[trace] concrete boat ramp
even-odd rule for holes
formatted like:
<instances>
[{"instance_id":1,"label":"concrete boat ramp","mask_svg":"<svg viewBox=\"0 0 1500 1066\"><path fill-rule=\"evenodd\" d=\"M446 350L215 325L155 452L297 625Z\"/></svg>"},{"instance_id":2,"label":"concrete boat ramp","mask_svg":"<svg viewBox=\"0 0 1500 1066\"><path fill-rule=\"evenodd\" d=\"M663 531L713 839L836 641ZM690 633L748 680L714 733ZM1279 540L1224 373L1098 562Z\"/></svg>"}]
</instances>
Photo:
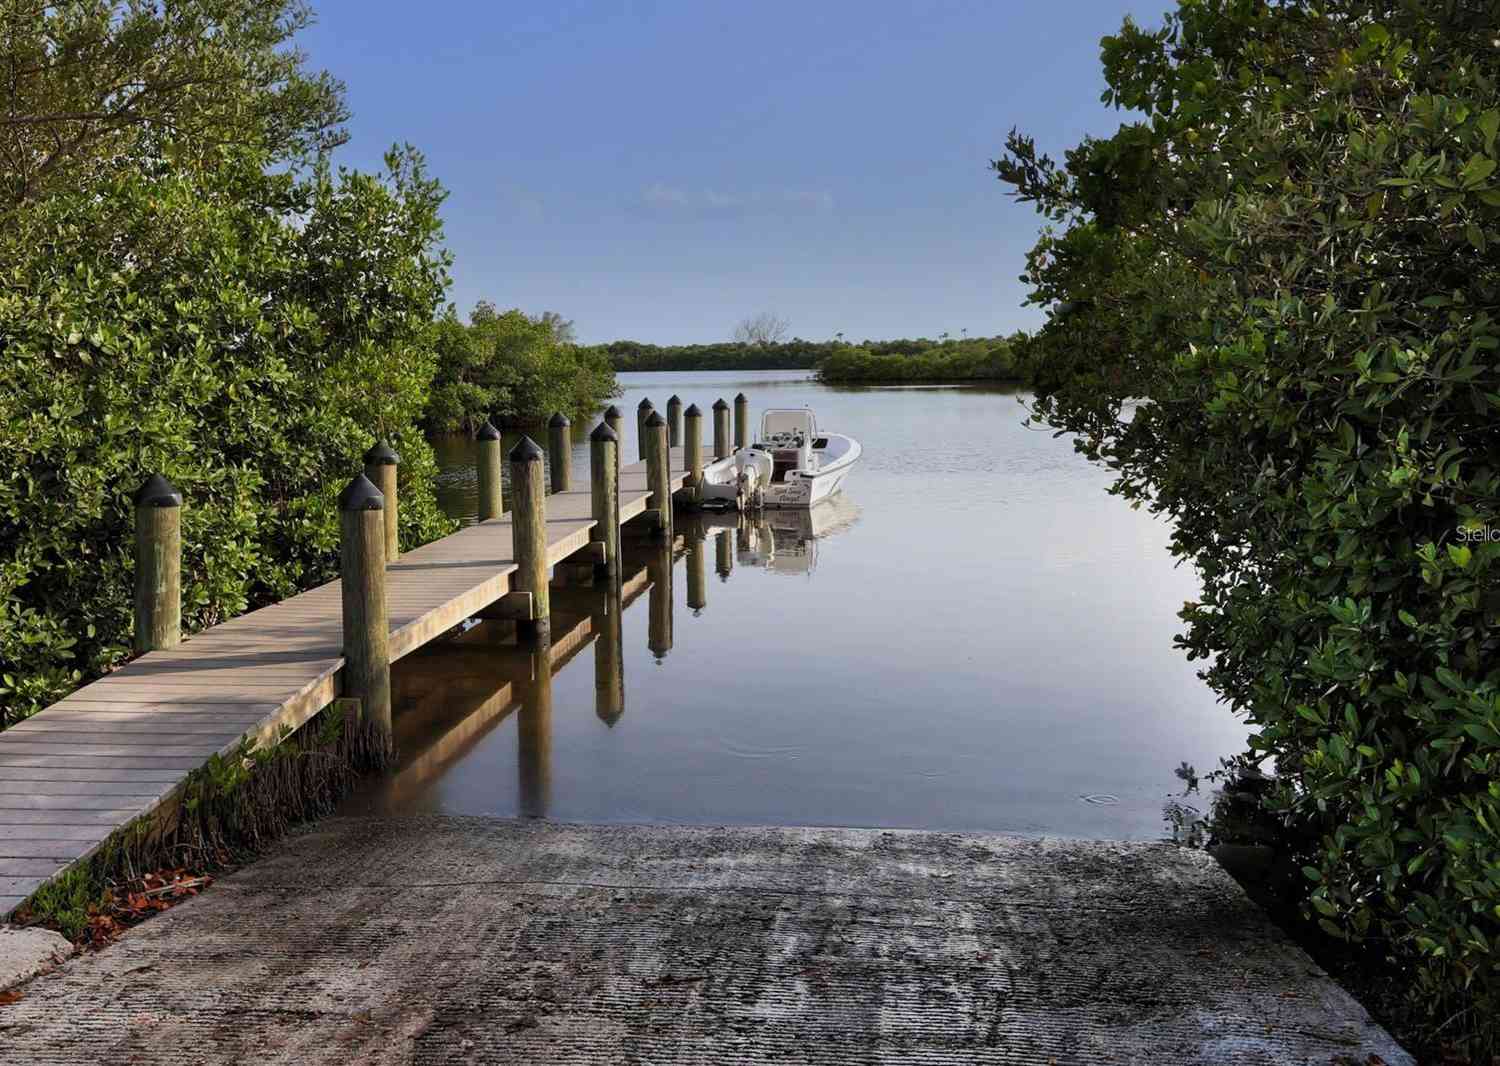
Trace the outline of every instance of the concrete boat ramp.
<instances>
[{"instance_id":1,"label":"concrete boat ramp","mask_svg":"<svg viewBox=\"0 0 1500 1066\"><path fill-rule=\"evenodd\" d=\"M1270 922L1207 855L1162 845L879 830L584 826L433 815L328 819L100 953L78 957L21 987L22 999L0 1008L0 1064L55 1063L607 1063L1402 1064L1414 1061Z\"/></svg>"}]
</instances>

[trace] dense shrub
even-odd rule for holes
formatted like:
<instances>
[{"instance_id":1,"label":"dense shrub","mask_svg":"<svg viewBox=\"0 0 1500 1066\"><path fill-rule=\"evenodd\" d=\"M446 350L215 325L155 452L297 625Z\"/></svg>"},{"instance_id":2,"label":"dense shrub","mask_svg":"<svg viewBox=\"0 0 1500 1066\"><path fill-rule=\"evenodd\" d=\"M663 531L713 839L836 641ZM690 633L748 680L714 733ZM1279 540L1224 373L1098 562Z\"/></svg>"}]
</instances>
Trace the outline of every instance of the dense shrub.
<instances>
[{"instance_id":1,"label":"dense shrub","mask_svg":"<svg viewBox=\"0 0 1500 1066\"><path fill-rule=\"evenodd\" d=\"M552 313L531 317L516 309L500 313L492 303L481 301L473 311L468 324L460 323L451 307L437 326L437 365L427 417L428 426L439 432L469 431L489 418L498 425L537 421L555 412L592 414L616 392L614 373L606 356L598 349L580 347L570 342L571 325Z\"/></svg>"},{"instance_id":2,"label":"dense shrub","mask_svg":"<svg viewBox=\"0 0 1500 1066\"><path fill-rule=\"evenodd\" d=\"M414 155L391 155L388 175L268 174L253 150L225 150L209 170L181 169L147 159L33 199L0 233L0 456L0 725L31 713L124 659L132 637L132 493L150 472L164 472L184 493L184 628L197 629L333 576L338 536L334 498L376 436L390 437L402 455L402 538L416 544L448 529L430 490L435 460L417 428L433 369L433 318L446 285L445 259L435 250L440 194Z\"/></svg>"},{"instance_id":3,"label":"dense shrub","mask_svg":"<svg viewBox=\"0 0 1500 1066\"><path fill-rule=\"evenodd\" d=\"M1175 519L1175 552L1195 563L1204 581L1201 602L1186 606L1183 647L1208 663L1204 676L1254 727L1254 755L1279 772L1268 802L1290 831L1312 830L1304 862L1310 910L1327 932L1381 949L1403 971L1429 1031L1491 1050L1500 1042L1500 642L1497 546L1473 531L1500 526L1500 413L1497 135L1500 131L1500 15L1492 5L1359 0L1320 3L1184 0L1160 32L1127 26L1103 45L1109 101L1146 114L1107 140L1083 142L1058 167L1014 133L998 173L1054 222L1031 255L1026 275L1053 316L1034 342L1046 355L1037 415L1080 436L1080 447L1118 471L1117 491Z\"/></svg>"}]
</instances>

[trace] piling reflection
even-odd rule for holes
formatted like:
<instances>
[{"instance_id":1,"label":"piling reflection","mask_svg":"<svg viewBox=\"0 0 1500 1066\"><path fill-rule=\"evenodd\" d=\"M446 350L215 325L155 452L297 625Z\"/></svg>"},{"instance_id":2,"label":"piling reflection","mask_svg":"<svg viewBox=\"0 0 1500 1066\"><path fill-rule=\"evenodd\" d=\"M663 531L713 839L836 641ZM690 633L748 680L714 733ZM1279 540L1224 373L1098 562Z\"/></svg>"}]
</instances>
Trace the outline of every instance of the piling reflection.
<instances>
[{"instance_id":1,"label":"piling reflection","mask_svg":"<svg viewBox=\"0 0 1500 1066\"><path fill-rule=\"evenodd\" d=\"M684 535L686 545L687 605L697 616L707 605L706 568L706 543L707 531L702 523L692 523L685 526Z\"/></svg>"},{"instance_id":2,"label":"piling reflection","mask_svg":"<svg viewBox=\"0 0 1500 1066\"><path fill-rule=\"evenodd\" d=\"M734 547L731 530L723 529L716 532L716 572L722 582L727 582L733 571L734 561Z\"/></svg>"},{"instance_id":3,"label":"piling reflection","mask_svg":"<svg viewBox=\"0 0 1500 1066\"><path fill-rule=\"evenodd\" d=\"M518 810L523 817L546 818L551 800L552 736L552 682L553 676L552 643L545 634L528 641L530 679L524 688L524 697L518 713Z\"/></svg>"},{"instance_id":4,"label":"piling reflection","mask_svg":"<svg viewBox=\"0 0 1500 1066\"><path fill-rule=\"evenodd\" d=\"M624 711L623 599L620 590L612 581L607 593L598 599L599 610L591 617L596 630L595 649L596 716L611 727L620 719Z\"/></svg>"},{"instance_id":5,"label":"piling reflection","mask_svg":"<svg viewBox=\"0 0 1500 1066\"><path fill-rule=\"evenodd\" d=\"M712 551L720 579L727 580L737 566L792 567L814 554L804 543L846 523L804 513L752 516L733 513L679 515L676 537L634 532L622 542L621 571L614 576L586 564L556 566L550 590L552 609L550 632L533 636L512 620L479 618L448 639L433 643L394 664L393 694L397 760L395 771L350 801L351 810L415 810L448 808L439 787L453 780L459 765L514 713L516 788L503 799L495 796L493 771L474 781L502 811L511 807L522 817L544 818L554 809L554 676L592 643L595 715L605 726L616 727L626 711L624 616L637 600L646 596L647 647L658 663L672 650L674 637L674 571L680 559L686 571L686 603L696 616L708 608L708 560Z\"/></svg>"},{"instance_id":6,"label":"piling reflection","mask_svg":"<svg viewBox=\"0 0 1500 1066\"><path fill-rule=\"evenodd\" d=\"M647 554L647 568L650 582L649 607L648 646L657 662L661 662L673 647L673 582L674 536L656 537L644 546Z\"/></svg>"}]
</instances>

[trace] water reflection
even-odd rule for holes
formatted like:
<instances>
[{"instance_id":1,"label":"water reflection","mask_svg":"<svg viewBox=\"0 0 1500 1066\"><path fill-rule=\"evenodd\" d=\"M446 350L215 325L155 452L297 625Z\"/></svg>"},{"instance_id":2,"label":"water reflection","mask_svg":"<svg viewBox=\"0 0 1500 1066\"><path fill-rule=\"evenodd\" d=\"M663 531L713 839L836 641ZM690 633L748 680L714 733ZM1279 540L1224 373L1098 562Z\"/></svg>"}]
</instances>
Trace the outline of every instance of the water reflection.
<instances>
[{"instance_id":1,"label":"water reflection","mask_svg":"<svg viewBox=\"0 0 1500 1066\"><path fill-rule=\"evenodd\" d=\"M528 641L530 679L526 687L518 718L518 756L519 810L524 817L543 818L549 813L551 795L552 735L552 661L550 636L545 634Z\"/></svg>"},{"instance_id":2,"label":"water reflection","mask_svg":"<svg viewBox=\"0 0 1500 1066\"><path fill-rule=\"evenodd\" d=\"M516 722L516 815L547 818L553 807L554 678L591 644L596 718L613 729L626 711L624 616L643 595L647 601L647 647L658 664L673 650L674 576L678 564L687 570L687 604L696 618L707 606L707 557L712 550L724 580L733 572L736 543L744 561L766 557L760 565L773 570L776 558L798 560L816 556L812 545L821 532L843 529L857 509L846 508L822 518L788 514L775 519L728 514L679 515L675 537L632 531L622 542L622 572L613 579L600 572L591 580L559 567L550 589L554 622L549 632L529 634L511 620L477 618L459 634L429 645L398 662L393 671L394 726L398 748L396 771L350 802L354 810L428 809L437 806L434 788L506 719Z\"/></svg>"},{"instance_id":3,"label":"water reflection","mask_svg":"<svg viewBox=\"0 0 1500 1066\"><path fill-rule=\"evenodd\" d=\"M1166 525L1108 495L1109 474L1078 459L1069 441L1024 428L1016 398L967 389L833 391L790 375L626 375L624 455L633 457L636 404L677 394L703 408L744 390L754 407L812 405L822 422L860 438L866 455L834 511L768 513L753 523L732 514L678 522L674 542L631 534L616 592L560 567L554 585L549 689L540 691L533 651L517 644L513 625L492 620L396 664L397 728L403 759L399 772L355 804L480 815L538 814L575 821L878 826L1042 832L1112 838L1160 838L1163 796L1182 790L1169 771L1183 758L1202 766L1241 748L1246 728L1220 706L1172 644L1180 605L1200 592L1192 572L1172 567ZM438 449L452 486L463 482L473 446L462 438ZM581 418L575 425L575 475L587 469ZM444 505L455 516L471 512L461 497Z\"/></svg>"}]
</instances>

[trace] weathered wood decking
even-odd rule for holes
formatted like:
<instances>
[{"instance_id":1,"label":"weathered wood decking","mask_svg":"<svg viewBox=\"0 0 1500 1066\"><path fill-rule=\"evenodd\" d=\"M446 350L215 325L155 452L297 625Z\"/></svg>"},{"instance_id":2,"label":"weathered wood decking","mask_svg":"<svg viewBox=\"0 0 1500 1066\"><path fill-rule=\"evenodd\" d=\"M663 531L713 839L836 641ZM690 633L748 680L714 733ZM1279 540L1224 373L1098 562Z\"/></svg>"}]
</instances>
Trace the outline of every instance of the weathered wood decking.
<instances>
[{"instance_id":1,"label":"weathered wood decking","mask_svg":"<svg viewBox=\"0 0 1500 1066\"><path fill-rule=\"evenodd\" d=\"M45 882L94 851L116 829L157 808L210 756L234 750L245 736L272 737L282 728L299 726L336 698L341 666L341 588L336 580L274 605L241 616L202 632L169 650L149 653L0 734L0 919ZM515 569L509 515L472 526L402 555L389 569L387 590L393 661L445 633L510 591ZM592 526L590 490L585 488L547 497L548 564L559 562L586 546ZM621 522L645 512L648 494L644 461L620 468ZM674 490L685 480L682 449L671 449L671 484Z\"/></svg>"}]
</instances>

